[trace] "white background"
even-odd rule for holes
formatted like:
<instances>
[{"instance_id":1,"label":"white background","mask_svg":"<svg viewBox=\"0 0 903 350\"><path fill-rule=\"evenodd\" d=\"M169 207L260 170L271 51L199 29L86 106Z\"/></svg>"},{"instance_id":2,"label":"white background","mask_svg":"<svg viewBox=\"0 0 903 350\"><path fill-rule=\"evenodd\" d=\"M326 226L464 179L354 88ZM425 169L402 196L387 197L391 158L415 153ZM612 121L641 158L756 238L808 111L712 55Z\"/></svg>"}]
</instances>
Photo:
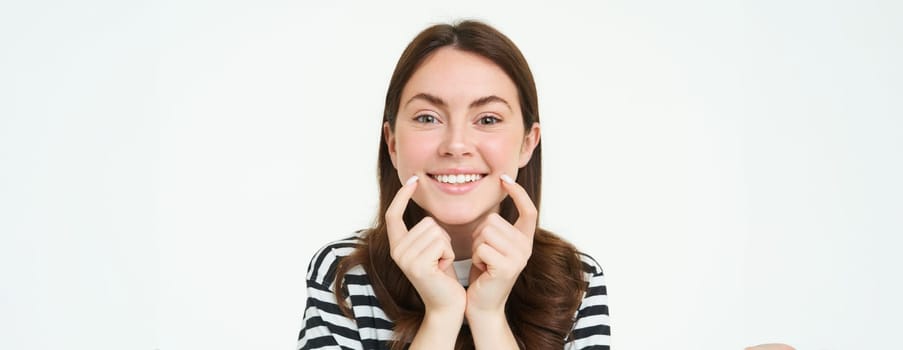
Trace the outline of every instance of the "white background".
<instances>
[{"instance_id":1,"label":"white background","mask_svg":"<svg viewBox=\"0 0 903 350\"><path fill-rule=\"evenodd\" d=\"M404 46L420 30L433 23L468 17L485 20L510 36L521 47L537 78L544 132L545 184L541 223L598 258L608 275L614 349L737 349L760 342L783 341L802 349L892 349L899 345L902 237L903 33L901 4L893 1L603 1L590 5L557 1L553 7L524 3L445 2L433 5L410 2L393 7L382 2L311 4L299 1L5 1L0 7L0 292L0 349L292 349L302 322L305 268L318 247L368 225L376 214L375 163L383 99L391 71Z\"/></svg>"}]
</instances>

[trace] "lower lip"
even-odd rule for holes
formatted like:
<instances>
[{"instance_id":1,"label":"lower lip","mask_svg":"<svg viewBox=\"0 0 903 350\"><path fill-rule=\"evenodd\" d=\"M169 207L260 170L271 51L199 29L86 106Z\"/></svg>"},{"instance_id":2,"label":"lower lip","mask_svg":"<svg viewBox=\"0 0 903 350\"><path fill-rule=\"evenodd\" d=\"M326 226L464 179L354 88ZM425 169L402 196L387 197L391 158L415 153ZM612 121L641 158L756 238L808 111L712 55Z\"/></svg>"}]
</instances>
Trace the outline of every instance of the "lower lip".
<instances>
[{"instance_id":1,"label":"lower lip","mask_svg":"<svg viewBox=\"0 0 903 350\"><path fill-rule=\"evenodd\" d=\"M452 184L440 182L431 176L429 178L436 184L439 189L446 193L455 195L464 194L470 191L480 184L479 183L484 179L482 177L478 180L461 184Z\"/></svg>"}]
</instances>

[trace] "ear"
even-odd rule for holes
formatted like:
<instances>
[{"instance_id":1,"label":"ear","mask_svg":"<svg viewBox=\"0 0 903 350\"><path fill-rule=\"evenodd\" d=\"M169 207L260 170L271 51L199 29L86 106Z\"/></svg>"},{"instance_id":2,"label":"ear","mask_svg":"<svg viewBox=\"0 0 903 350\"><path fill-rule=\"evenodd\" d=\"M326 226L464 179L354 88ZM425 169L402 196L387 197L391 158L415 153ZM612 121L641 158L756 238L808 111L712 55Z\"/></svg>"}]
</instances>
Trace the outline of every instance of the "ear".
<instances>
[{"instance_id":1,"label":"ear","mask_svg":"<svg viewBox=\"0 0 903 350\"><path fill-rule=\"evenodd\" d=\"M383 127L383 131L384 137L393 166L397 169L397 165L396 161L397 157L397 152L394 133L392 131L389 122L384 122Z\"/></svg>"},{"instance_id":2,"label":"ear","mask_svg":"<svg viewBox=\"0 0 903 350\"><path fill-rule=\"evenodd\" d=\"M540 138L541 134L541 129L539 123L534 122L530 129L526 132L520 153L519 163L519 167L521 168L527 165L531 158L534 150L539 143Z\"/></svg>"}]
</instances>

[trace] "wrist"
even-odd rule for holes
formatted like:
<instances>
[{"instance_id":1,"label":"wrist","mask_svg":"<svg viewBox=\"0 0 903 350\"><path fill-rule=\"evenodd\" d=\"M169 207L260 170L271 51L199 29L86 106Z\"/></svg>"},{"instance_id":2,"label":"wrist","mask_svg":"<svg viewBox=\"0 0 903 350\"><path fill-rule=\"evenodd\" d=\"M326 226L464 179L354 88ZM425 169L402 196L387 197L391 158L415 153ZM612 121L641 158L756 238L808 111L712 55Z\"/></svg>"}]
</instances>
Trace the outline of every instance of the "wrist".
<instances>
[{"instance_id":1,"label":"wrist","mask_svg":"<svg viewBox=\"0 0 903 350\"><path fill-rule=\"evenodd\" d=\"M443 349L452 349L455 343L463 321L463 312L456 313L451 310L427 310L416 334L409 348L413 350L428 349L432 350Z\"/></svg>"},{"instance_id":2,"label":"wrist","mask_svg":"<svg viewBox=\"0 0 903 350\"><path fill-rule=\"evenodd\" d=\"M507 318L504 310L474 310L468 309L465 313L465 317L471 328L479 327L485 329L498 330L502 328L508 328Z\"/></svg>"},{"instance_id":3,"label":"wrist","mask_svg":"<svg viewBox=\"0 0 903 350\"><path fill-rule=\"evenodd\" d=\"M489 320L506 320L505 306L503 303L500 307L484 308L479 308L475 306L471 305L466 305L469 307L466 308L464 313L469 322L476 320L484 319Z\"/></svg>"},{"instance_id":4,"label":"wrist","mask_svg":"<svg viewBox=\"0 0 903 350\"><path fill-rule=\"evenodd\" d=\"M519 349L508 322L504 311L469 311L466 315L467 321L477 349Z\"/></svg>"},{"instance_id":5,"label":"wrist","mask_svg":"<svg viewBox=\"0 0 903 350\"><path fill-rule=\"evenodd\" d=\"M449 300L444 303L437 305L433 303L425 303L424 320L428 317L445 320L453 320L457 319L462 322L467 305L465 297L453 300Z\"/></svg>"},{"instance_id":6,"label":"wrist","mask_svg":"<svg viewBox=\"0 0 903 350\"><path fill-rule=\"evenodd\" d=\"M457 324L459 325L463 323L464 315L464 311L462 307L459 311L455 308L433 309L428 309L424 312L423 324L429 323L427 322L438 324L452 325Z\"/></svg>"}]
</instances>

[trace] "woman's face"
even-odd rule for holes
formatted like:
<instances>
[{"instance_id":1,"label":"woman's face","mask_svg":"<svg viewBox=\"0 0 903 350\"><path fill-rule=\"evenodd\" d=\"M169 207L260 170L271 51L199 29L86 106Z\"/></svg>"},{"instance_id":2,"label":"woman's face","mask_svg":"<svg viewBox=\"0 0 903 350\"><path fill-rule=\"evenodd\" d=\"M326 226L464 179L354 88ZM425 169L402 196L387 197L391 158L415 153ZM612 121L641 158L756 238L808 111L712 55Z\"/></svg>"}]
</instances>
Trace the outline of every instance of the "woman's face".
<instances>
[{"instance_id":1,"label":"woman's face","mask_svg":"<svg viewBox=\"0 0 903 350\"><path fill-rule=\"evenodd\" d=\"M445 46L424 60L403 89L394 131L385 123L384 130L390 155L402 182L414 175L421 177L413 200L439 222L448 225L466 225L475 223L490 212L497 212L499 204L505 195L500 183L502 173L516 179L518 169L527 164L540 136L539 126L537 122L525 133L517 88L503 70L487 58Z\"/></svg>"}]
</instances>

